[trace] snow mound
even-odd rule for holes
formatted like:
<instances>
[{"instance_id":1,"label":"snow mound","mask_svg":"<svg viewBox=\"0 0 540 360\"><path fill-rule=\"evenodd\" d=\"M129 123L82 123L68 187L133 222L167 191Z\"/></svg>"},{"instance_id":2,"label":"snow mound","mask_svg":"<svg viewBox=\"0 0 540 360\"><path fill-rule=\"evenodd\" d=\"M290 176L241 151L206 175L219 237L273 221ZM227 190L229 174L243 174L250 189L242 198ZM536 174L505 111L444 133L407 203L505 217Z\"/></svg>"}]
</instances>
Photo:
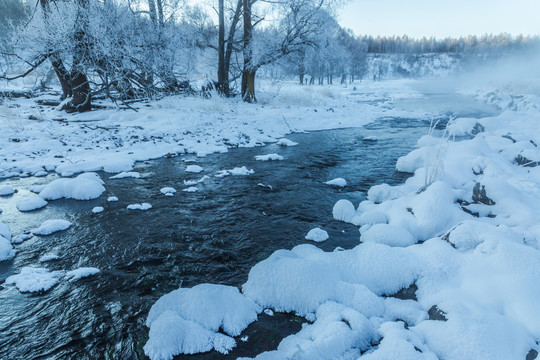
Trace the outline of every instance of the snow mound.
<instances>
[{"instance_id":1,"label":"snow mound","mask_svg":"<svg viewBox=\"0 0 540 360\"><path fill-rule=\"evenodd\" d=\"M15 191L12 187L4 185L5 186L0 186L0 196L5 196L12 195Z\"/></svg>"},{"instance_id":2,"label":"snow mound","mask_svg":"<svg viewBox=\"0 0 540 360\"><path fill-rule=\"evenodd\" d=\"M190 186L199 184L198 183L198 181L192 180L184 180L183 182L185 186Z\"/></svg>"},{"instance_id":3,"label":"snow mound","mask_svg":"<svg viewBox=\"0 0 540 360\"><path fill-rule=\"evenodd\" d=\"M198 188L196 187L189 187L187 188L182 190L182 191L187 192L197 192L198 190Z\"/></svg>"},{"instance_id":4,"label":"snow mound","mask_svg":"<svg viewBox=\"0 0 540 360\"><path fill-rule=\"evenodd\" d=\"M108 197L107 201L110 202L116 202L118 201L118 197L114 196L110 196L112 197Z\"/></svg>"},{"instance_id":5,"label":"snow mound","mask_svg":"<svg viewBox=\"0 0 540 360\"><path fill-rule=\"evenodd\" d=\"M165 187L161 189L160 188L160 192L165 195L168 196L172 196L175 192L176 194L176 189L175 189L171 187Z\"/></svg>"},{"instance_id":6,"label":"snow mound","mask_svg":"<svg viewBox=\"0 0 540 360\"><path fill-rule=\"evenodd\" d=\"M276 144L282 146L295 146L299 144L297 143L285 138L282 138L278 140Z\"/></svg>"},{"instance_id":7,"label":"snow mound","mask_svg":"<svg viewBox=\"0 0 540 360\"><path fill-rule=\"evenodd\" d=\"M248 280L243 286L243 293L262 307L285 312L293 311L301 315L306 315L315 312L319 306L327 301L335 301L351 307L369 317L377 315L382 316L384 312L384 303L375 295L392 294L412 284L419 275L420 268L419 259L404 248L393 248L382 244L364 243L351 250L327 253L311 245L299 245L290 251L278 250L267 259L254 266L249 273Z\"/></svg>"},{"instance_id":8,"label":"snow mound","mask_svg":"<svg viewBox=\"0 0 540 360\"><path fill-rule=\"evenodd\" d=\"M106 189L102 186L103 182L96 173L84 173L74 178L63 178L55 180L48 184L39 194L39 196L47 200L56 200L62 198L81 200L89 200L98 198Z\"/></svg>"},{"instance_id":9,"label":"snow mound","mask_svg":"<svg viewBox=\"0 0 540 360\"><path fill-rule=\"evenodd\" d=\"M218 172L219 173L214 176L218 177L222 177L231 175L240 176L246 176L254 173L253 169L249 170L245 167L247 166L243 166L241 167L235 167L234 169L228 170L222 170Z\"/></svg>"},{"instance_id":10,"label":"snow mound","mask_svg":"<svg viewBox=\"0 0 540 360\"><path fill-rule=\"evenodd\" d=\"M368 190L367 199L371 201L376 204L378 204L388 200L396 199L405 194L396 187L391 186L385 183L373 186Z\"/></svg>"},{"instance_id":11,"label":"snow mound","mask_svg":"<svg viewBox=\"0 0 540 360\"><path fill-rule=\"evenodd\" d=\"M408 154L399 158L396 163L396 170L400 172L410 173L414 173L418 169L424 166L425 151L426 153L427 149L425 148L420 148L414 150Z\"/></svg>"},{"instance_id":12,"label":"snow mound","mask_svg":"<svg viewBox=\"0 0 540 360\"><path fill-rule=\"evenodd\" d=\"M10 230L8 225L1 222L0 223L0 236L4 237L5 239L10 240L12 236L12 234Z\"/></svg>"},{"instance_id":13,"label":"snow mound","mask_svg":"<svg viewBox=\"0 0 540 360\"><path fill-rule=\"evenodd\" d=\"M57 283L59 278L63 273L60 271L55 271L51 272L45 268L23 267L20 273L9 277L6 279L5 284L9 285L14 284L20 292L32 292L47 291Z\"/></svg>"},{"instance_id":14,"label":"snow mound","mask_svg":"<svg viewBox=\"0 0 540 360\"><path fill-rule=\"evenodd\" d=\"M405 229L401 227L387 224L375 224L366 231L362 233L361 238L362 242L372 242L381 243L390 246L395 246L404 247L412 245L416 242L412 235Z\"/></svg>"},{"instance_id":15,"label":"snow mound","mask_svg":"<svg viewBox=\"0 0 540 360\"><path fill-rule=\"evenodd\" d=\"M92 213L97 214L95 213L100 213L104 211L104 208L100 206L96 206L98 207L95 207L92 209Z\"/></svg>"},{"instance_id":16,"label":"snow mound","mask_svg":"<svg viewBox=\"0 0 540 360\"><path fill-rule=\"evenodd\" d=\"M83 267L77 269L66 272L65 276L68 280L72 282L82 278L90 276L99 273L100 271L99 269L92 267Z\"/></svg>"},{"instance_id":17,"label":"snow mound","mask_svg":"<svg viewBox=\"0 0 540 360\"><path fill-rule=\"evenodd\" d=\"M66 220L58 219L53 219L51 220L47 220L42 223L39 227L32 230L32 233L36 235L49 235L56 232L65 230L69 228L72 224L72 223Z\"/></svg>"},{"instance_id":18,"label":"snow mound","mask_svg":"<svg viewBox=\"0 0 540 360\"><path fill-rule=\"evenodd\" d=\"M14 257L15 255L15 251L12 246L10 240L1 235L0 236L0 261L2 261L10 259Z\"/></svg>"},{"instance_id":19,"label":"snow mound","mask_svg":"<svg viewBox=\"0 0 540 360\"><path fill-rule=\"evenodd\" d=\"M311 240L317 242L322 242L328 239L329 237L327 232L319 228L314 228L309 231L305 237L306 240Z\"/></svg>"},{"instance_id":20,"label":"snow mound","mask_svg":"<svg viewBox=\"0 0 540 360\"><path fill-rule=\"evenodd\" d=\"M121 172L109 178L111 179L115 179L132 178L140 178L140 173L138 172Z\"/></svg>"},{"instance_id":21,"label":"snow mound","mask_svg":"<svg viewBox=\"0 0 540 360\"><path fill-rule=\"evenodd\" d=\"M263 155L259 155L255 156L255 159L259 161L280 161L284 159L283 157L275 153L271 154Z\"/></svg>"},{"instance_id":22,"label":"snow mound","mask_svg":"<svg viewBox=\"0 0 540 360\"><path fill-rule=\"evenodd\" d=\"M345 179L341 178L335 178L335 179L325 182L325 184L338 187L343 187L347 186L347 183Z\"/></svg>"},{"instance_id":23,"label":"snow mound","mask_svg":"<svg viewBox=\"0 0 540 360\"><path fill-rule=\"evenodd\" d=\"M134 210L148 210L152 208L152 205L148 203L142 203L140 204L131 204L127 206L127 209Z\"/></svg>"},{"instance_id":24,"label":"snow mound","mask_svg":"<svg viewBox=\"0 0 540 360\"><path fill-rule=\"evenodd\" d=\"M153 305L149 313L146 324L150 329L149 339L144 348L145 354L153 360L170 359L179 354L190 354L209 351L213 349L225 354L237 344L231 336L237 336L252 322L256 320L261 308L241 294L237 288L223 285L201 284L189 289L181 288L163 296ZM221 329L227 335L217 332Z\"/></svg>"},{"instance_id":25,"label":"snow mound","mask_svg":"<svg viewBox=\"0 0 540 360\"><path fill-rule=\"evenodd\" d=\"M0 222L0 261L11 259L15 256L15 251L12 246L10 240L12 239L12 235L8 225Z\"/></svg>"},{"instance_id":26,"label":"snow mound","mask_svg":"<svg viewBox=\"0 0 540 360\"><path fill-rule=\"evenodd\" d=\"M16 204L17 209L22 212L26 212L31 211L45 207L48 203L48 202L41 197L35 196L36 197L27 198L20 201Z\"/></svg>"},{"instance_id":27,"label":"snow mound","mask_svg":"<svg viewBox=\"0 0 540 360\"><path fill-rule=\"evenodd\" d=\"M188 165L185 171L191 173L199 173L203 171L203 168L197 165Z\"/></svg>"},{"instance_id":28,"label":"snow mound","mask_svg":"<svg viewBox=\"0 0 540 360\"><path fill-rule=\"evenodd\" d=\"M354 206L350 201L342 199L343 200L340 200L334 205L332 213L333 213L333 218L336 220L347 222L351 222L351 221L355 214L355 210Z\"/></svg>"}]
</instances>

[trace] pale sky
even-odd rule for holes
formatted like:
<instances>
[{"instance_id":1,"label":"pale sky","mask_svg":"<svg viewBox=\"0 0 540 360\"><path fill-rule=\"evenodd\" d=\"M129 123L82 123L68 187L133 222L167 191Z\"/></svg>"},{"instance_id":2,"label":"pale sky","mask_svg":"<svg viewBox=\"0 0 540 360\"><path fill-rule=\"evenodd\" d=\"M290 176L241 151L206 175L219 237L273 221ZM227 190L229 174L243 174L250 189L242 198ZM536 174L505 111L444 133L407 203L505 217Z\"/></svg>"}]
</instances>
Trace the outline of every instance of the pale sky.
<instances>
[{"instance_id":1,"label":"pale sky","mask_svg":"<svg viewBox=\"0 0 540 360\"><path fill-rule=\"evenodd\" d=\"M357 36L365 34L386 36L406 34L411 37L434 36L440 38L449 36L456 37L472 34L481 35L487 33L499 34L504 32L512 34L535 35L540 34L540 0L347 0L349 1L339 12L339 21L342 26L352 29Z\"/></svg>"}]
</instances>

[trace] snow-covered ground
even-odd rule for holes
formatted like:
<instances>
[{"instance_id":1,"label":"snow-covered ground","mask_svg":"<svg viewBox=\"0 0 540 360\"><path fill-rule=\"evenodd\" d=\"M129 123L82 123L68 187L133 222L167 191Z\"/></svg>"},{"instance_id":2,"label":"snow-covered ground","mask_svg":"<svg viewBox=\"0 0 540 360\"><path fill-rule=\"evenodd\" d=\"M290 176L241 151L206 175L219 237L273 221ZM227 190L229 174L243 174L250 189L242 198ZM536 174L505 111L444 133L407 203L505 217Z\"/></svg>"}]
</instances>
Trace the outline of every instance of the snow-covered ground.
<instances>
[{"instance_id":1,"label":"snow-covered ground","mask_svg":"<svg viewBox=\"0 0 540 360\"><path fill-rule=\"evenodd\" d=\"M443 138L427 135L418 140L418 148L397 161L396 168L413 174L402 186L376 185L369 190L366 200L357 205L344 198L333 206L333 218L359 226L359 245L349 250L322 251L311 241L324 241L328 236L323 229L314 229L306 235L306 243L289 250L279 250L252 268L247 282L240 288L207 284L176 290L157 301L148 314L149 339L143 350L152 360L171 359L175 354L203 352L213 349L225 353L233 349L245 329L263 311L293 312L308 319L301 331L284 339L276 350L259 355L256 359L522 359L540 349L540 165L540 98L535 94L518 94L519 88L510 93L500 90L462 90L467 94L500 106L503 114L481 119L458 118L451 121ZM336 87L297 87L266 84L258 105L247 105L232 99L168 98L140 108L139 112L108 110L72 115L47 110L36 114L30 100L6 100L0 107L0 159L0 177L43 175L44 170L64 176L37 190L42 201L63 198L87 200L99 197L105 190L101 179L93 172L130 173L135 162L172 154L195 153L200 156L238 146L255 146L276 141L291 132L357 126L388 117L420 118L427 115L422 111L402 110L393 106L393 100L421 98L405 81L360 83L356 89ZM24 291L44 291L55 285L64 274L40 267L26 267L5 281ZM16 256L9 227L0 222L0 261ZM72 224L65 220L47 220L36 235L69 228ZM208 176L249 175L255 172L243 166ZM71 280L99 272L96 268L82 268L66 274ZM149 203L130 204L127 209L146 210L153 208ZM190 163L185 171L205 173L203 168ZM20 211L36 209L33 197ZM347 182L334 178L327 184L341 187ZM277 143L289 147L296 144L282 139ZM0 187L5 196L11 196L12 189ZM44 254L43 262L57 255ZM197 191L197 187L188 187L182 191ZM174 194L170 186L162 193Z\"/></svg>"}]
</instances>

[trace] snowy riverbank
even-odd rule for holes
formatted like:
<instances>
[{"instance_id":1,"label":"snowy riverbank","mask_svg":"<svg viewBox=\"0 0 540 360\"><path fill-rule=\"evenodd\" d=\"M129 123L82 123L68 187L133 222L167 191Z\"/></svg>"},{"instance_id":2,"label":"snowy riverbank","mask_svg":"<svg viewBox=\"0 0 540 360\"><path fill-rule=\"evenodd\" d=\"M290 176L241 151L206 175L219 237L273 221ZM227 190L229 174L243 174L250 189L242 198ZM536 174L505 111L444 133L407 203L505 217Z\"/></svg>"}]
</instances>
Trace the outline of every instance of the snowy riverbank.
<instances>
[{"instance_id":1,"label":"snowy riverbank","mask_svg":"<svg viewBox=\"0 0 540 360\"><path fill-rule=\"evenodd\" d=\"M203 285L170 293L159 300L153 307L147 320L151 336L144 350L153 359L170 359L174 354L202 352L212 349L226 353L235 346L235 338L264 309L297 313L310 321L300 332L284 339L276 350L259 355L256 359L438 359L534 359L539 350L540 330L540 253L539 249L540 231L540 150L538 100L535 96L514 97L514 111L506 111L495 117L479 119L456 119L448 125L449 139L426 136L418 140L418 149L399 159L397 168L414 173L405 184L393 187L384 184L372 187L366 200L356 207L344 200L334 206L334 217L360 226L360 243L355 249L324 252L312 245L300 245L290 250L280 250L253 267L241 293L229 287Z\"/></svg>"},{"instance_id":2,"label":"snowy riverbank","mask_svg":"<svg viewBox=\"0 0 540 360\"><path fill-rule=\"evenodd\" d=\"M31 175L42 176L52 171L67 177L81 172L102 170L115 173L131 170L135 162L162 157L168 154L195 153L200 156L218 152L226 152L229 147L250 147L276 141L287 133L361 126L382 117L417 117L426 116L424 112L397 110L391 106L393 99L420 97L418 93L409 88L406 81L366 82L347 88L339 86L325 87L303 87L289 83L264 83L260 90L259 103L254 106L235 99L188 97L171 97L158 101L133 106L139 111L113 110L99 110L81 114L68 114L36 105L33 99L6 99L0 107L0 127L2 131L0 138L0 178Z\"/></svg>"}]
</instances>

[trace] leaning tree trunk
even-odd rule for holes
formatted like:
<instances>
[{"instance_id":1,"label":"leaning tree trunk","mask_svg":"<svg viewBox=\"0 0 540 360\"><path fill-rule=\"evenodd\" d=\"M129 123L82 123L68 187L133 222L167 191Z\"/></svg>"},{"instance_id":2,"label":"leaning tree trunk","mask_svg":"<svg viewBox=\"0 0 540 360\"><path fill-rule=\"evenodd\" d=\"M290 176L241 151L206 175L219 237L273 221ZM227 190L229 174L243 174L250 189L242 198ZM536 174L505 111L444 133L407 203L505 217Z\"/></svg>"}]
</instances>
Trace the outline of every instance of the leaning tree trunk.
<instances>
[{"instance_id":1,"label":"leaning tree trunk","mask_svg":"<svg viewBox=\"0 0 540 360\"><path fill-rule=\"evenodd\" d=\"M251 20L251 0L243 0L243 6L244 10L243 14L244 36L244 50L243 48L244 62L242 76L242 97L244 101L249 103L256 102L255 91L255 79L256 69L253 68L252 59L252 48L253 28Z\"/></svg>"},{"instance_id":2,"label":"leaning tree trunk","mask_svg":"<svg viewBox=\"0 0 540 360\"><path fill-rule=\"evenodd\" d=\"M76 27L74 39L75 43L71 73L72 98L70 104L70 109L81 112L91 110L91 99L90 86L86 75L84 71L85 60L88 60L89 54L89 44L87 32L88 26L88 0L79 0L77 17L75 27Z\"/></svg>"},{"instance_id":3,"label":"leaning tree trunk","mask_svg":"<svg viewBox=\"0 0 540 360\"><path fill-rule=\"evenodd\" d=\"M61 100L65 99L72 96L71 81L69 73L65 67L58 53L53 49L49 49L49 59L54 70L57 76L62 88L62 93ZM46 26L46 31L49 31L50 26L48 25L49 19L50 7L49 0L40 0L40 4L43 14Z\"/></svg>"}]
</instances>

